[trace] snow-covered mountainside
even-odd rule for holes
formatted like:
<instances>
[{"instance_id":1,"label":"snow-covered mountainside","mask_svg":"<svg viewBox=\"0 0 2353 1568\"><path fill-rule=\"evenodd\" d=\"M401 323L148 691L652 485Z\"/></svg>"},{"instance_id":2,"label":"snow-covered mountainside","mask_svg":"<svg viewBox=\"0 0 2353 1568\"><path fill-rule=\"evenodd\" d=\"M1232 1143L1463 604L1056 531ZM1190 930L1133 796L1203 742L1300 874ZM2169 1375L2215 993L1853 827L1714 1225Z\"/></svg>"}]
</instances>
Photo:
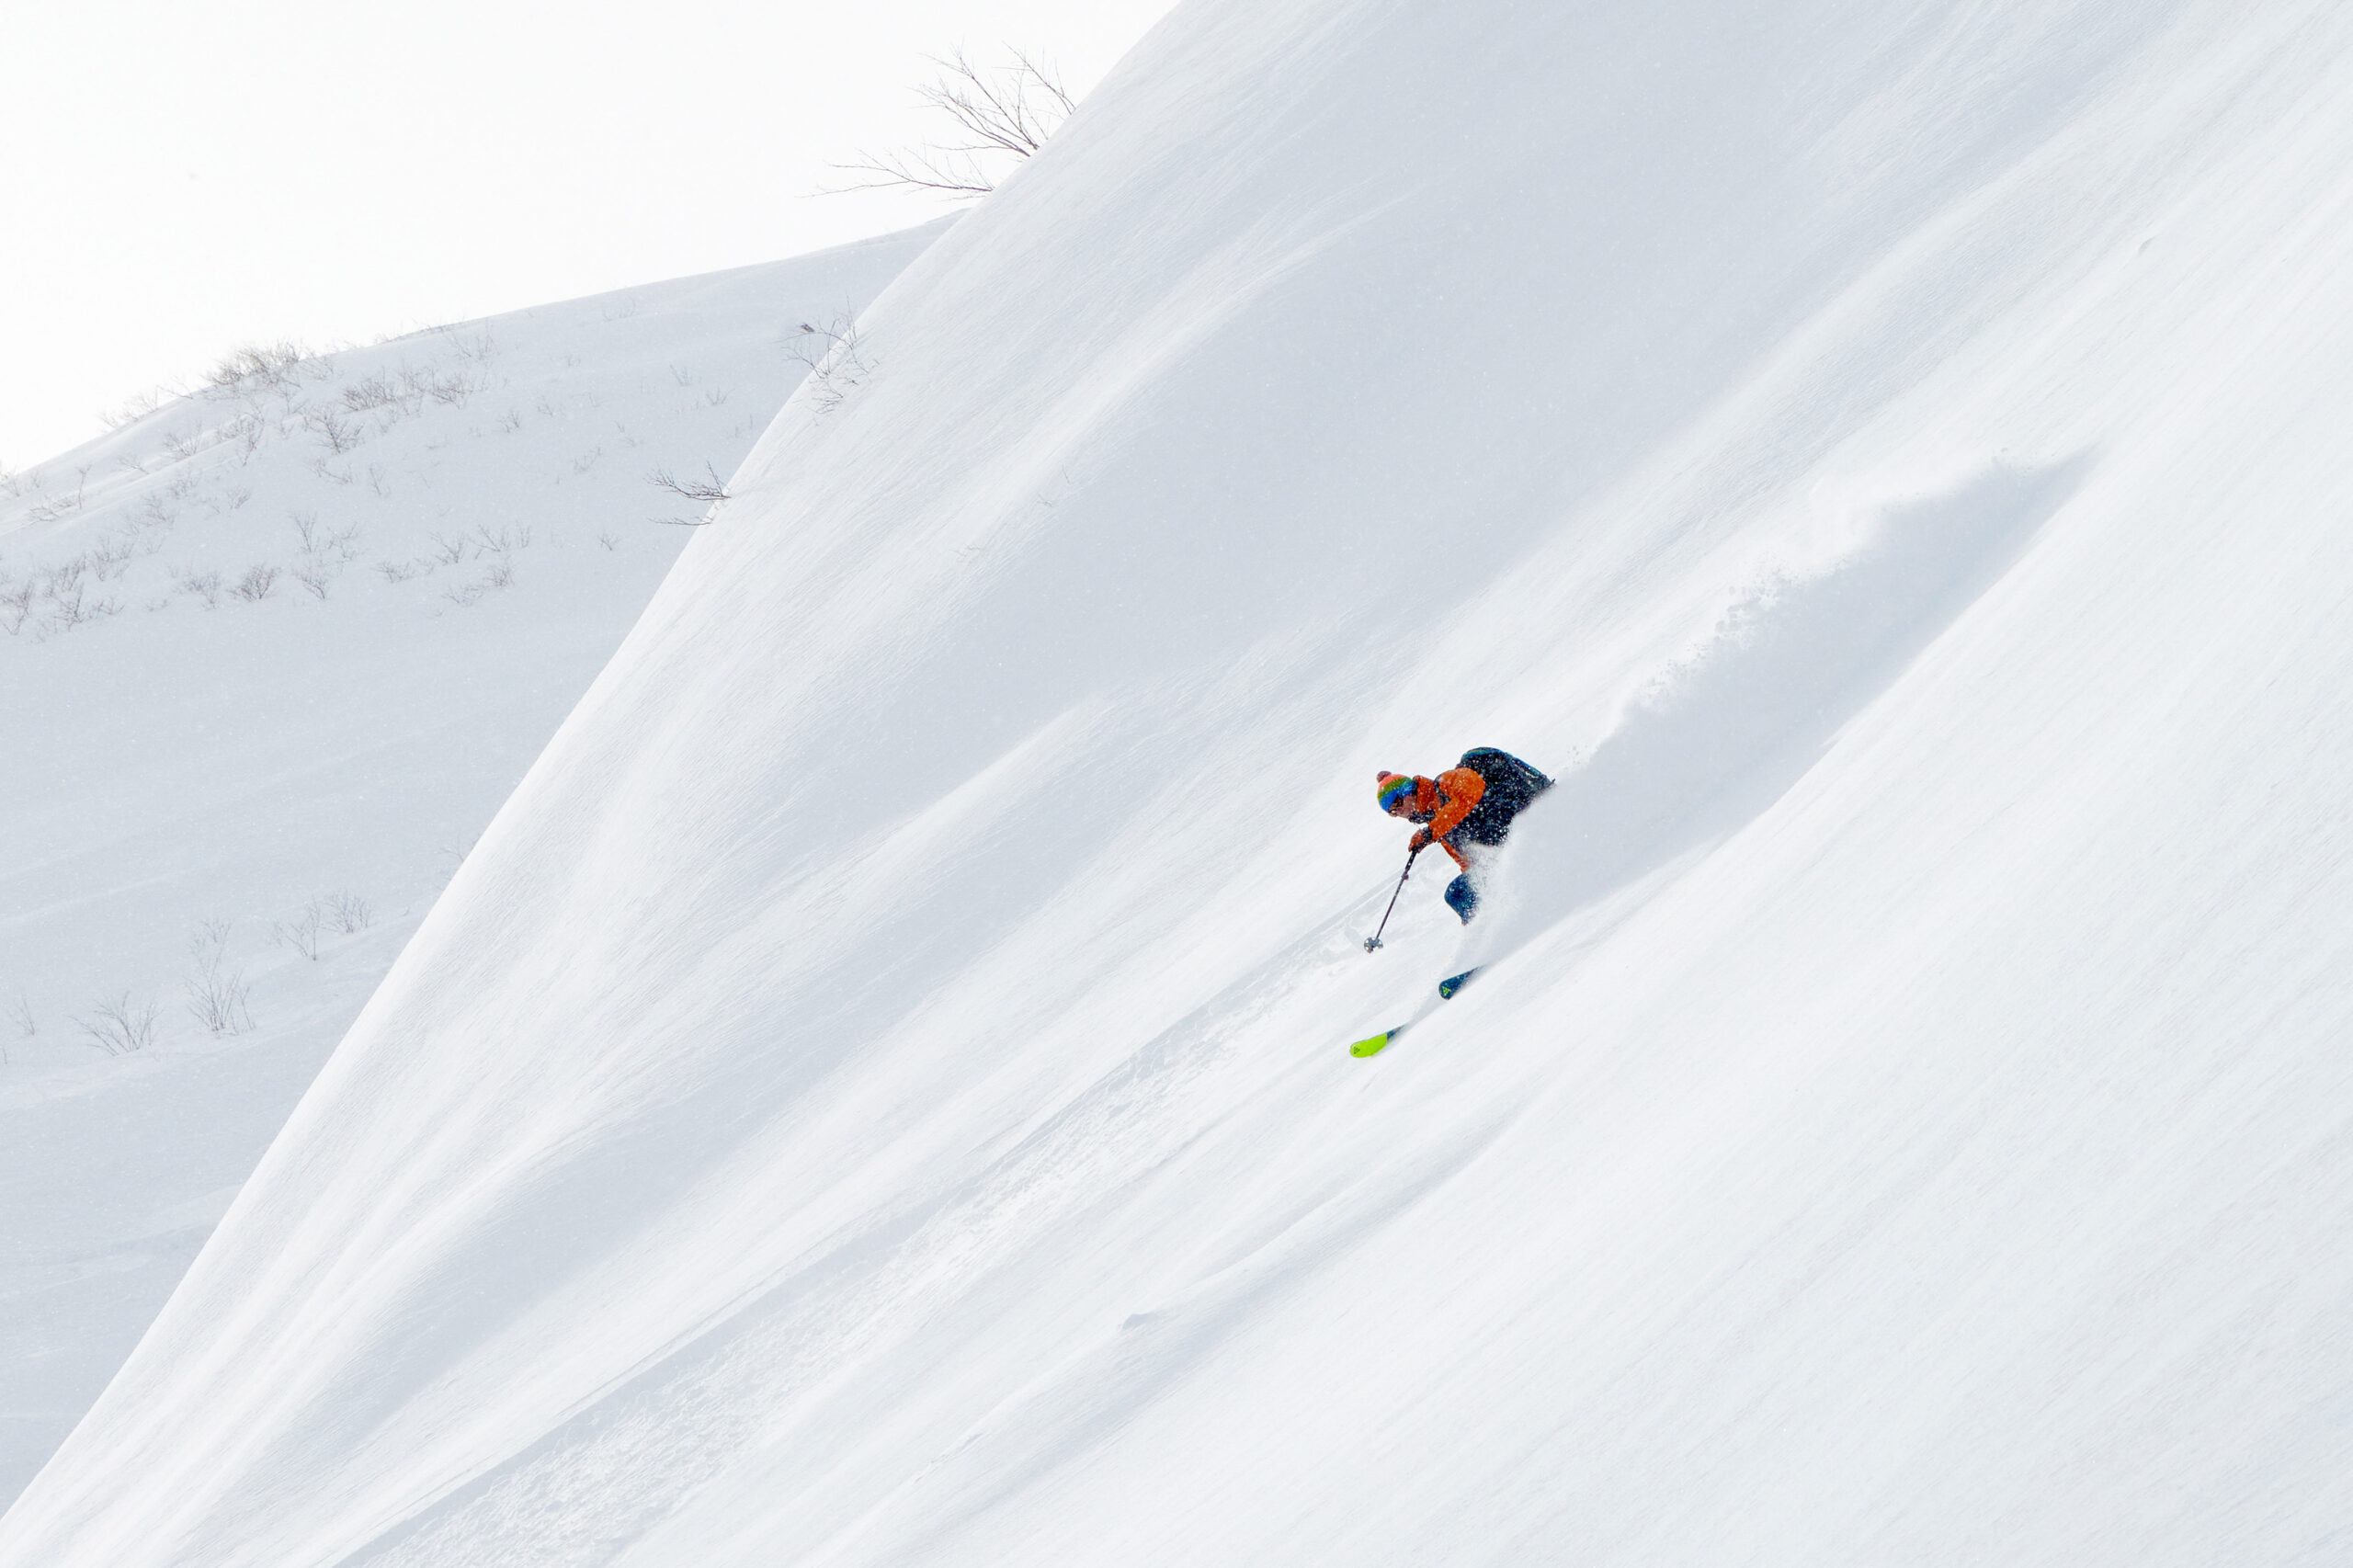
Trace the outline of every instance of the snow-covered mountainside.
<instances>
[{"instance_id":1,"label":"snow-covered mountainside","mask_svg":"<svg viewBox=\"0 0 2353 1568\"><path fill-rule=\"evenodd\" d=\"M2353 320L2353 12L2320 3L1552 4L1193 0L1159 28L1032 165L916 259L864 313L858 385L789 402L625 642L441 895L125 1368L0 1527L0 1564L295 1564L2178 1563L2330 1562L2347 1538L2353 976L2347 360ZM1376 767L1434 772L1472 744L1503 744L1556 773L1470 947L1418 874L1380 953L1360 947L1395 879L1403 833L1372 807ZM1346 1051L1473 954L1489 972L1379 1057Z\"/></svg>"},{"instance_id":2,"label":"snow-covered mountainside","mask_svg":"<svg viewBox=\"0 0 2353 1568\"><path fill-rule=\"evenodd\" d=\"M0 487L0 1499L12 1499L103 1389L469 846L626 632L691 531L649 520L702 508L645 483L659 469L685 483L733 469L805 371L806 333L870 299L933 234L926 230L787 262L572 302L312 358L254 355L135 424Z\"/></svg>"}]
</instances>

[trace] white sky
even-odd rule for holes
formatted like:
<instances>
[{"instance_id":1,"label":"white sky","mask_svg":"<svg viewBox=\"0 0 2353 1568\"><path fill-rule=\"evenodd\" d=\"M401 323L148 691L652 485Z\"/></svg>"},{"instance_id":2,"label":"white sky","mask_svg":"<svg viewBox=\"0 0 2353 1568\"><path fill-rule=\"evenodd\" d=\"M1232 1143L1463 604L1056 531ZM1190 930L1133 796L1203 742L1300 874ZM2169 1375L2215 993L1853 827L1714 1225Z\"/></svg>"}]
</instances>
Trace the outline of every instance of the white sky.
<instances>
[{"instance_id":1,"label":"white sky","mask_svg":"<svg viewBox=\"0 0 2353 1568\"><path fill-rule=\"evenodd\" d=\"M923 140L931 122L912 91L933 74L923 57L964 43L980 58L1015 43L1054 62L1074 91L1089 89L1173 0L666 0L663 5L476 0L289 4L280 0L81 0L9 7L0 116L0 460L16 468L55 454L101 430L100 413L158 383L193 375L242 342L354 340L638 283L780 257L924 221L949 209L912 192L812 197L837 161Z\"/></svg>"}]
</instances>

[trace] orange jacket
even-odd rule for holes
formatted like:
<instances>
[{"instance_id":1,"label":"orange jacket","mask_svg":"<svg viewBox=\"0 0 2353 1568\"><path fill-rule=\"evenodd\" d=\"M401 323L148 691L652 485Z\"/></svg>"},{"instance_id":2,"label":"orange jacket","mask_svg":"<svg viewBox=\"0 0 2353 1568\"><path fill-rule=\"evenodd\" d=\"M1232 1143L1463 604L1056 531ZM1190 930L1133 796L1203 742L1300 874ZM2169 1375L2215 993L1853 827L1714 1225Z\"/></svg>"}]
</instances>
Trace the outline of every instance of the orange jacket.
<instances>
[{"instance_id":1,"label":"orange jacket","mask_svg":"<svg viewBox=\"0 0 2353 1568\"><path fill-rule=\"evenodd\" d=\"M1469 768L1458 767L1445 771L1434 779L1415 776L1415 790L1408 813L1409 820L1425 823L1428 840L1441 846L1462 869L1469 869L1468 858L1447 838L1472 812L1483 798L1486 786L1483 776Z\"/></svg>"}]
</instances>

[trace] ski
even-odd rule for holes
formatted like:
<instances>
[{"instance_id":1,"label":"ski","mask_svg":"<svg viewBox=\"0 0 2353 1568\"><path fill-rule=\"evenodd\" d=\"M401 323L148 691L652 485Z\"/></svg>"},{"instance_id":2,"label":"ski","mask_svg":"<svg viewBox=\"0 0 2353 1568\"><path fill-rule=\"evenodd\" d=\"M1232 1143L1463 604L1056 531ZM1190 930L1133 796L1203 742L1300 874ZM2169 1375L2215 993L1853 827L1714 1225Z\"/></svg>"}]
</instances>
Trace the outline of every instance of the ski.
<instances>
[{"instance_id":1,"label":"ski","mask_svg":"<svg viewBox=\"0 0 2353 1568\"><path fill-rule=\"evenodd\" d=\"M1383 1050L1410 1026L1410 1021L1353 1043L1349 1047L1352 1055L1360 1058L1371 1057ZM1437 991L1441 1001L1450 999L1480 971L1478 966L1440 981Z\"/></svg>"}]
</instances>

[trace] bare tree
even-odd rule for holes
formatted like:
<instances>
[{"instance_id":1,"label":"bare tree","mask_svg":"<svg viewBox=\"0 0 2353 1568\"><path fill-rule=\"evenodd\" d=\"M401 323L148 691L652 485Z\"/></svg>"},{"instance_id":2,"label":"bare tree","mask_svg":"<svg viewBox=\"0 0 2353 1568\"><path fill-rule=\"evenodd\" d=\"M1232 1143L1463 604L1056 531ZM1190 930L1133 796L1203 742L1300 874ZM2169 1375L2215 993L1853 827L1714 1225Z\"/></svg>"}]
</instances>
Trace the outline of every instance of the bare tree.
<instances>
[{"instance_id":1,"label":"bare tree","mask_svg":"<svg viewBox=\"0 0 2353 1568\"><path fill-rule=\"evenodd\" d=\"M973 64L961 47L948 57L931 59L942 74L917 92L921 100L947 116L952 126L939 144L875 155L861 152L857 161L833 166L858 179L828 189L828 193L904 187L928 190L954 200L972 200L992 191L1007 167L1037 153L1074 109L1074 102L1051 71L1022 51L1007 48L1008 62L988 68Z\"/></svg>"}]
</instances>

